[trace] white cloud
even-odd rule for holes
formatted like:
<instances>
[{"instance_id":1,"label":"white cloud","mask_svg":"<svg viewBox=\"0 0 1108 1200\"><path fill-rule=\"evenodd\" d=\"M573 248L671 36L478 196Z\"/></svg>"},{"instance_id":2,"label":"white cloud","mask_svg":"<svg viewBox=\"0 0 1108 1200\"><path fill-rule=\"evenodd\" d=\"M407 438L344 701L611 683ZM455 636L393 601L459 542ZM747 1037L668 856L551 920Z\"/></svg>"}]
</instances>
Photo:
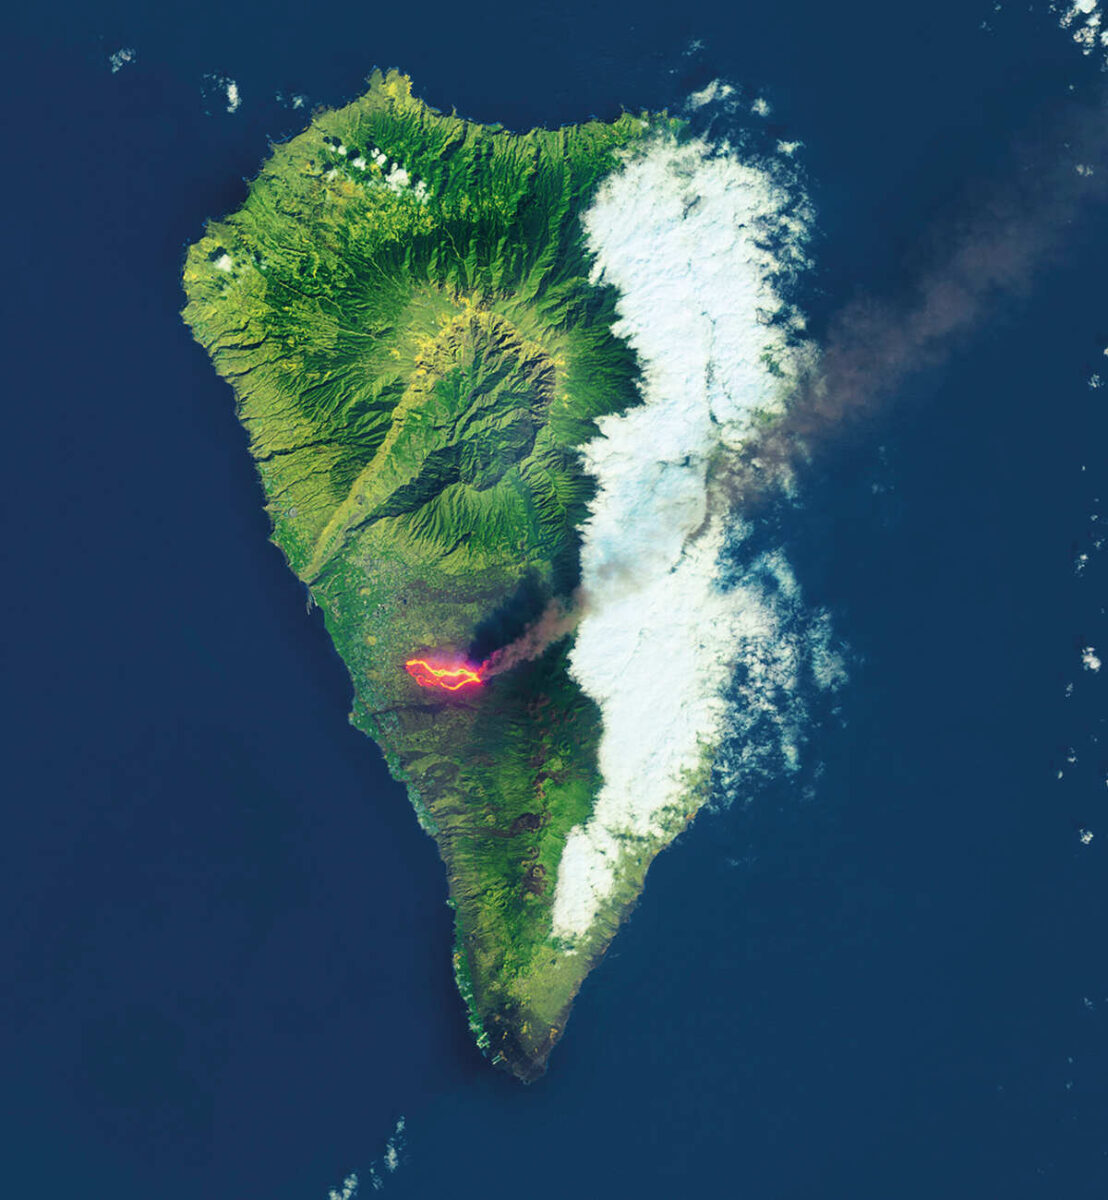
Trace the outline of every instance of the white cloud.
<instances>
[{"instance_id":1,"label":"white cloud","mask_svg":"<svg viewBox=\"0 0 1108 1200\"><path fill-rule=\"evenodd\" d=\"M364 1172L373 1191L381 1191L384 1187L387 1175L395 1172L402 1163L402 1154L405 1148L406 1120L402 1115L397 1121L392 1133L386 1143L380 1159L374 1161ZM333 1189L328 1193L328 1200L355 1200L359 1186L359 1176L352 1170L344 1180L341 1190Z\"/></svg>"},{"instance_id":2,"label":"white cloud","mask_svg":"<svg viewBox=\"0 0 1108 1200\"><path fill-rule=\"evenodd\" d=\"M687 102L687 108L695 110L701 108L711 103L731 97L735 91L733 86L716 79L711 82L702 89L690 95Z\"/></svg>"},{"instance_id":3,"label":"white cloud","mask_svg":"<svg viewBox=\"0 0 1108 1200\"><path fill-rule=\"evenodd\" d=\"M136 51L130 47L123 47L110 54L109 59L110 68L112 73L116 73L126 65L130 64L136 60Z\"/></svg>"},{"instance_id":4,"label":"white cloud","mask_svg":"<svg viewBox=\"0 0 1108 1200\"><path fill-rule=\"evenodd\" d=\"M352 1172L344 1179L341 1189L331 1189L328 1194L328 1200L354 1200L357 1194L359 1183L357 1174Z\"/></svg>"},{"instance_id":5,"label":"white cloud","mask_svg":"<svg viewBox=\"0 0 1108 1200\"><path fill-rule=\"evenodd\" d=\"M1102 663L1093 646L1085 646L1081 652L1081 660L1084 668L1089 671L1095 673L1100 670Z\"/></svg>"},{"instance_id":6,"label":"white cloud","mask_svg":"<svg viewBox=\"0 0 1108 1200\"><path fill-rule=\"evenodd\" d=\"M780 383L766 357L788 370L795 356L783 327L788 311L776 288L777 277L804 265L809 213L767 167L744 164L726 147L659 139L605 181L584 220L597 278L619 289L617 332L628 340L642 364L644 404L622 416L605 418L584 456L598 489L582 534L583 585L589 604L571 655L571 672L602 710L603 730L599 755L603 784L590 820L570 832L559 869L553 915L555 935L570 940L586 932L614 882L620 858L650 839L668 840L690 806L686 779L725 738L734 715L725 694L741 675L746 703L757 702L772 721L787 766L797 757L787 698L799 688L801 649L787 633L785 616L799 606L799 590L783 555L767 552L745 571L722 568L735 550L734 518L709 506L708 470L712 457L741 445L759 414L780 407ZM828 656L825 678L836 677Z\"/></svg>"},{"instance_id":7,"label":"white cloud","mask_svg":"<svg viewBox=\"0 0 1108 1200\"><path fill-rule=\"evenodd\" d=\"M208 74L203 77L202 92L205 102L213 102L218 98L219 102L223 103L227 113L232 114L238 110L242 101L240 90L236 81L228 77L217 74Z\"/></svg>"},{"instance_id":8,"label":"white cloud","mask_svg":"<svg viewBox=\"0 0 1108 1200\"><path fill-rule=\"evenodd\" d=\"M1085 56L1108 50L1108 32L1103 27L1103 15L1099 0L1055 0L1050 9L1057 15L1059 26L1070 32L1072 38Z\"/></svg>"}]
</instances>

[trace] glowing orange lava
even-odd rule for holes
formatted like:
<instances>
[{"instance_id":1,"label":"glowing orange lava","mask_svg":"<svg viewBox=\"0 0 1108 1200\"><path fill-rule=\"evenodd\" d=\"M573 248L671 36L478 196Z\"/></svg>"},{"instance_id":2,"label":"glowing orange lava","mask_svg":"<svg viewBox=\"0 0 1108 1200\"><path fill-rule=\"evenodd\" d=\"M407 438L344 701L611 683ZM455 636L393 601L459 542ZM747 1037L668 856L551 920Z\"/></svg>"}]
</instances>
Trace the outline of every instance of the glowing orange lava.
<instances>
[{"instance_id":1,"label":"glowing orange lava","mask_svg":"<svg viewBox=\"0 0 1108 1200\"><path fill-rule=\"evenodd\" d=\"M439 687L455 692L465 686L482 684L480 670L461 665L437 666L422 659L413 659L405 662L405 668L421 687Z\"/></svg>"}]
</instances>

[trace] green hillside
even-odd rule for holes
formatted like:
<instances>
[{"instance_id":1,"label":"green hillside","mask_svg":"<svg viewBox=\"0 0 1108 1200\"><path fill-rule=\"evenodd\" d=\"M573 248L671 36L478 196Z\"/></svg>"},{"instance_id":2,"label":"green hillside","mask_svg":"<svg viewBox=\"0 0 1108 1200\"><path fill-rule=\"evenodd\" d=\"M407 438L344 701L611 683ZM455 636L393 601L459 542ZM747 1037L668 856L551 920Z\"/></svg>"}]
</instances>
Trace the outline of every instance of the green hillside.
<instances>
[{"instance_id":1,"label":"green hillside","mask_svg":"<svg viewBox=\"0 0 1108 1200\"><path fill-rule=\"evenodd\" d=\"M633 116L520 136L437 113L413 97L406 76L375 73L364 96L341 110L318 114L304 134L273 149L240 210L208 228L186 257L184 318L233 390L266 493L274 540L317 601L354 685L353 723L380 744L446 862L456 918L456 972L478 1042L494 1059L527 1080L540 1073L594 954L564 954L549 933L557 866L568 830L589 814L598 787L599 713L567 674L568 639L500 676L454 692L419 686L403 667L414 655L476 661L520 634L556 598L569 598L578 581L577 533L591 492L575 448L595 434L595 418L635 403L636 366L629 349L612 334L614 296L592 285L579 219L598 182L657 119Z\"/></svg>"}]
</instances>

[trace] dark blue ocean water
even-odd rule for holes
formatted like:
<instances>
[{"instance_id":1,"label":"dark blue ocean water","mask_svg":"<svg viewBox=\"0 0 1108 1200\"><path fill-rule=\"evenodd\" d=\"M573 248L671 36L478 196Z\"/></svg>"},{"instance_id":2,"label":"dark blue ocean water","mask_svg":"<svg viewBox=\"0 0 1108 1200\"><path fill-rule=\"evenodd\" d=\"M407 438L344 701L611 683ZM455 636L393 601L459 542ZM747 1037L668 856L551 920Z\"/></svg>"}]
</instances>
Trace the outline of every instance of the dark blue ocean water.
<instances>
[{"instance_id":1,"label":"dark blue ocean water","mask_svg":"<svg viewBox=\"0 0 1108 1200\"><path fill-rule=\"evenodd\" d=\"M140 1200L320 1200L352 1169L399 1197L739 1196L762 1200L1102 1197L1108 1188L1108 739L1104 676L1081 670L1081 648L1107 649L1105 563L1092 542L1108 515L1106 391L1088 387L1107 347L1105 208L1085 212L1029 288L989 306L986 318L827 452L807 478L807 501L786 536L811 604L827 606L850 659L851 681L811 737L811 793L785 779L698 823L654 868L642 904L584 990L547 1078L528 1090L491 1071L471 1046L449 970L450 925L441 865L373 746L345 724L351 694L343 669L268 537L259 491L227 390L177 319L181 254L204 220L237 206L270 138L294 132L303 117L273 100L277 90L332 104L354 95L373 64L402 66L432 104L519 128L672 103L719 74L768 97L775 135L799 140L821 231L806 303L816 334L856 291L892 296L910 285L923 235L973 186L1003 173L1005 148L1056 104L1094 96L1099 77L1045 10L1004 11L974 0L919 5L719 2L431 6L61 3L11 16L1 52L5 98L3 539L5 575L4 834L0 847L0 1194ZM234 116L201 99L205 72L234 77L244 100ZM395 1174L379 1162L398 1117L407 1127ZM124 45L138 58L113 76L106 55Z\"/></svg>"}]
</instances>

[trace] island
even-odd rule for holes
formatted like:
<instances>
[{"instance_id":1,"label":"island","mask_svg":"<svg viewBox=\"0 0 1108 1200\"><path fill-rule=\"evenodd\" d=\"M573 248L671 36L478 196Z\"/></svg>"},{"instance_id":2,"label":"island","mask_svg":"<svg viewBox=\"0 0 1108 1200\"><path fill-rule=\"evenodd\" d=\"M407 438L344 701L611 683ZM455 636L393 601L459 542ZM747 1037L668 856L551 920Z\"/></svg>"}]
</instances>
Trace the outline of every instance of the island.
<instances>
[{"instance_id":1,"label":"island","mask_svg":"<svg viewBox=\"0 0 1108 1200\"><path fill-rule=\"evenodd\" d=\"M352 723L378 744L446 865L455 924L454 970L476 1042L493 1062L527 1082L541 1075L580 986L637 900L650 862L704 803L712 746L708 743L650 834L613 845L603 892L574 929L553 919L559 869L570 836L587 824L601 790L601 710L574 676L570 653L589 597L582 594L581 541L595 487L582 453L603 419L641 405L641 362L618 328L616 288L596 277L580 219L600 184L651 135L681 136L675 118L645 113L521 135L440 113L415 97L406 75L374 72L365 95L336 111L318 111L305 131L272 149L239 210L209 226L186 254L184 319L232 389L266 496L273 539L319 609L353 684Z\"/></svg>"}]
</instances>

